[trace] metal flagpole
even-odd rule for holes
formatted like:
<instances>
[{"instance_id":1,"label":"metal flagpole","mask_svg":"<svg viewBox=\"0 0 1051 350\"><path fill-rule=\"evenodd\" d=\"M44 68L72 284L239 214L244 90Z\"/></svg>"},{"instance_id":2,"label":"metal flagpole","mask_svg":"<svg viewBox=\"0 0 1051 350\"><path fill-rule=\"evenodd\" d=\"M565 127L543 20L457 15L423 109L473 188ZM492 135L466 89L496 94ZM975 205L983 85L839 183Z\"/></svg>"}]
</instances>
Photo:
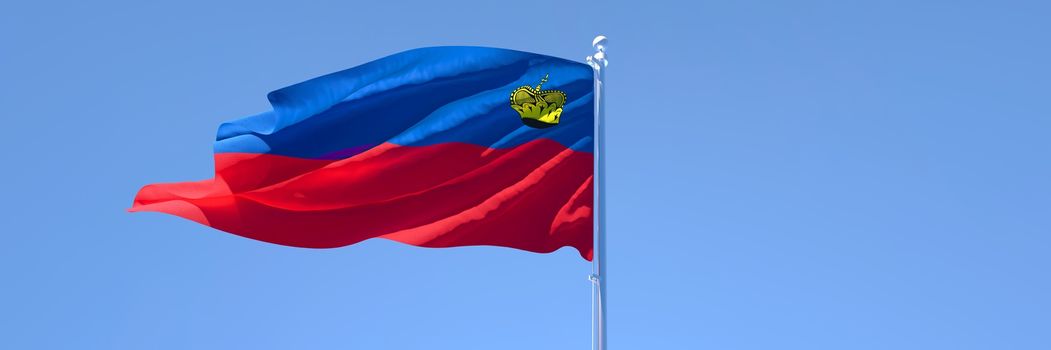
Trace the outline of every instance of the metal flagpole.
<instances>
[{"instance_id":1,"label":"metal flagpole","mask_svg":"<svg viewBox=\"0 0 1051 350\"><path fill-rule=\"evenodd\" d=\"M607 279L606 268L606 224L605 199L606 195L605 186L605 142L604 73L608 64L605 53L607 37L600 35L593 39L593 46L596 51L593 55L587 57L587 62L594 70L594 100L595 116L594 125L595 183L594 204L595 209L594 224L595 229L594 242L593 272L590 278L593 284L593 296L595 300L593 304L593 347L597 350L607 350L606 323Z\"/></svg>"}]
</instances>

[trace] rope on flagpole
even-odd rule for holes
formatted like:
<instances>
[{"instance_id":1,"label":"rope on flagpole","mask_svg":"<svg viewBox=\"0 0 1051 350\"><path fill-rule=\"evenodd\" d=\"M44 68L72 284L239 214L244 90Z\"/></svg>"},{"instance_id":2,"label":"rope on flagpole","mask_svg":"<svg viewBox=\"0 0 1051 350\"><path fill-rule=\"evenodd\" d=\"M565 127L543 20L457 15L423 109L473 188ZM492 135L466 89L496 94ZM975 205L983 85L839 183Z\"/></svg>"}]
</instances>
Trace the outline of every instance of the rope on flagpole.
<instances>
[{"instance_id":1,"label":"rope on flagpole","mask_svg":"<svg viewBox=\"0 0 1051 350\"><path fill-rule=\"evenodd\" d=\"M592 55L587 57L587 62L594 70L594 147L595 161L594 226L595 230L594 241L593 273L589 277L593 284L592 321L592 348L598 350L607 350L606 333L606 284L607 280L606 267L606 228L605 201L606 197L605 184L605 139L604 76L607 63L605 51L608 40L605 36L599 35L594 38L592 45L596 51Z\"/></svg>"},{"instance_id":2,"label":"rope on flagpole","mask_svg":"<svg viewBox=\"0 0 1051 350\"><path fill-rule=\"evenodd\" d=\"M591 293L591 349L595 349L596 337L595 326L596 316L595 312L596 296L598 285L598 277L594 272L588 276L592 286Z\"/></svg>"}]
</instances>

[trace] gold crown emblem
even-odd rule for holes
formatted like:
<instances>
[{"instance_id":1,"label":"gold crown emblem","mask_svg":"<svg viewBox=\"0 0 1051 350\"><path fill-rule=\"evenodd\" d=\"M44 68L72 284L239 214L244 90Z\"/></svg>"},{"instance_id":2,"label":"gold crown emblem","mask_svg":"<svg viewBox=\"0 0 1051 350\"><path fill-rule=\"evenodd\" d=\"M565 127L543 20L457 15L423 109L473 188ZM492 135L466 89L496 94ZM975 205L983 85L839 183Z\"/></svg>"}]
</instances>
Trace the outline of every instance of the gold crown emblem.
<instances>
[{"instance_id":1,"label":"gold crown emblem","mask_svg":"<svg viewBox=\"0 0 1051 350\"><path fill-rule=\"evenodd\" d=\"M522 121L525 125L537 128L545 128L557 125L565 103L568 98L564 92L557 90L541 90L542 84L547 82L548 75L545 76L535 88L527 85L516 88L510 95L510 104L513 109L519 113Z\"/></svg>"}]
</instances>

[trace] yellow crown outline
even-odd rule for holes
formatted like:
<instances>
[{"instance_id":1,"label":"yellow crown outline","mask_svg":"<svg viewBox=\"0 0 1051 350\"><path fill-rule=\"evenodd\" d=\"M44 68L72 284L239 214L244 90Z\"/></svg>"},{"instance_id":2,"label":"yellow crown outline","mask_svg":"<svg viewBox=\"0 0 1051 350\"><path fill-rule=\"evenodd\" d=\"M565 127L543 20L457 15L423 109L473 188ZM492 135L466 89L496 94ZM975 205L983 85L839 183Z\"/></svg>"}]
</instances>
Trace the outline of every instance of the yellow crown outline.
<instances>
[{"instance_id":1,"label":"yellow crown outline","mask_svg":"<svg viewBox=\"0 0 1051 350\"><path fill-rule=\"evenodd\" d=\"M549 74L545 74L538 85L534 87L527 85L516 88L510 95L510 104L511 108L518 112L522 121L525 125L537 128L546 128L558 125L564 104L567 100L567 96L564 92L557 90L541 90L542 85L547 82Z\"/></svg>"}]
</instances>

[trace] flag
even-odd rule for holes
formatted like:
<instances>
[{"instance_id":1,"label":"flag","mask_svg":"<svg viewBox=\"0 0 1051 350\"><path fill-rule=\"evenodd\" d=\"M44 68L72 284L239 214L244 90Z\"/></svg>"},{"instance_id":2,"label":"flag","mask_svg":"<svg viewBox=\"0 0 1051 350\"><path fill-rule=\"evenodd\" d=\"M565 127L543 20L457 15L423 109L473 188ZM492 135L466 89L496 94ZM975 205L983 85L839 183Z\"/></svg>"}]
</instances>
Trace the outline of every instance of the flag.
<instances>
[{"instance_id":1,"label":"flag","mask_svg":"<svg viewBox=\"0 0 1051 350\"><path fill-rule=\"evenodd\" d=\"M214 146L214 178L202 181L146 185L137 194L130 212L149 211L171 214L244 237L287 246L325 248L345 246L372 238L382 238L422 247L500 246L547 253L569 245L587 260L592 260L594 86L591 66L555 57L504 49L475 47L430 47L401 52L362 65L295 84L269 93L270 111L220 124Z\"/></svg>"}]
</instances>

